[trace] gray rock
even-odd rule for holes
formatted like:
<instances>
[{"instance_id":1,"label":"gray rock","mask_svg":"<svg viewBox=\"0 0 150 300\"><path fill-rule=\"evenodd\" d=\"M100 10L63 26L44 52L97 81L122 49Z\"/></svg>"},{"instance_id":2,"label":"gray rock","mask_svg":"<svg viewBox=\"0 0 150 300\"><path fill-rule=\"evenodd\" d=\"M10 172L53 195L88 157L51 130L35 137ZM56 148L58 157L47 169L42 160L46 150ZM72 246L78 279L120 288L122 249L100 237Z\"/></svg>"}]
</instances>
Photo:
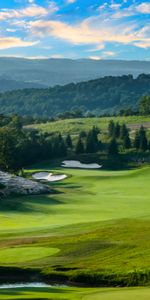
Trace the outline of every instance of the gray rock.
<instances>
[{"instance_id":1,"label":"gray rock","mask_svg":"<svg viewBox=\"0 0 150 300\"><path fill-rule=\"evenodd\" d=\"M4 187L4 189L1 189L1 196L4 192L5 196L6 194L8 195L12 193L24 195L35 195L47 193L50 193L51 190L50 189L48 186L38 182L34 181L18 176L13 175L9 173L0 171L0 182Z\"/></svg>"}]
</instances>

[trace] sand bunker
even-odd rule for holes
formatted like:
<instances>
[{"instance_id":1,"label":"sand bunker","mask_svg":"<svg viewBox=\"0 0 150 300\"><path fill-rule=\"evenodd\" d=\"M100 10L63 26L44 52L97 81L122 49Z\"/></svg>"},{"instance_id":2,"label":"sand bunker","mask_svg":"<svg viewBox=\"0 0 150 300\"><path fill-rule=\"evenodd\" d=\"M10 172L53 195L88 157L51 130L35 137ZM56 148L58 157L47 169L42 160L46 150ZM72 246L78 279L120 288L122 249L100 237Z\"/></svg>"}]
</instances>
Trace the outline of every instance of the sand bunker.
<instances>
[{"instance_id":1,"label":"sand bunker","mask_svg":"<svg viewBox=\"0 0 150 300\"><path fill-rule=\"evenodd\" d=\"M58 175L53 175L52 173L44 172L39 172L34 174L33 173L32 177L37 180L45 180L51 182L59 181L64 179L67 178L67 175L64 174L60 175L62 174Z\"/></svg>"},{"instance_id":2,"label":"sand bunker","mask_svg":"<svg viewBox=\"0 0 150 300\"><path fill-rule=\"evenodd\" d=\"M70 168L74 168L89 169L98 169L102 167L103 166L96 163L85 164L80 162L81 161L67 160L62 162L62 167Z\"/></svg>"}]
</instances>

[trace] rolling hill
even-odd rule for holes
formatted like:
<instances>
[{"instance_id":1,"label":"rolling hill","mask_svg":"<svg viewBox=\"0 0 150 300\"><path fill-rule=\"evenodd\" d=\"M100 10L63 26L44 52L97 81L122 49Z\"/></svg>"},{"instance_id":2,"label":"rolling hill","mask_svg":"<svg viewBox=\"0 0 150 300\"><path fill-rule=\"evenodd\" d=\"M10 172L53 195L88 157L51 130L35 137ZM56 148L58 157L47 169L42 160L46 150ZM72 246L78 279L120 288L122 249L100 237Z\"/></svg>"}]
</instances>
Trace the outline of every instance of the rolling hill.
<instances>
[{"instance_id":1,"label":"rolling hill","mask_svg":"<svg viewBox=\"0 0 150 300\"><path fill-rule=\"evenodd\" d=\"M0 57L0 76L5 77L9 76L9 78L17 81L21 81L37 83L42 84L49 86L60 85L64 85L72 82L76 83L77 82L86 81L97 78L107 76L118 76L131 74L135 77L142 73L150 73L150 61L135 61L113 60L102 60L80 59L76 60L68 59L31 59L7 57Z\"/></svg>"},{"instance_id":2,"label":"rolling hill","mask_svg":"<svg viewBox=\"0 0 150 300\"><path fill-rule=\"evenodd\" d=\"M76 110L81 110L85 113L92 112L98 115L105 113L113 113L118 111L122 108L133 107L135 110L142 95L150 95L150 75L140 74L135 80L132 75L116 77L111 77L111 76L85 82L74 84L74 83L63 86L56 86L52 88L40 89L27 89L8 92L0 95L0 114L9 114L16 113L20 115L28 115L37 117L53 117L62 112Z\"/></svg>"},{"instance_id":3,"label":"rolling hill","mask_svg":"<svg viewBox=\"0 0 150 300\"><path fill-rule=\"evenodd\" d=\"M0 79L0 92L4 92L9 91L20 89L37 88L43 88L47 86L44 86L44 85L32 82L26 82L9 79L6 79L2 77Z\"/></svg>"}]
</instances>

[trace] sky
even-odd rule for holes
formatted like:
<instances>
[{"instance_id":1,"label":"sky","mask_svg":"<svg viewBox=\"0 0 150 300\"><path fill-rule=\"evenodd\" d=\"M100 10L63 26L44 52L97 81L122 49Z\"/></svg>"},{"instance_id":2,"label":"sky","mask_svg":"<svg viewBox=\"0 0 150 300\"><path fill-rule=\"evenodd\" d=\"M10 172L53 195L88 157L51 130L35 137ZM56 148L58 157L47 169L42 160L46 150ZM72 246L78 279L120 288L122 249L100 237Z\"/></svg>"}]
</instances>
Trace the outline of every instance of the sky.
<instances>
[{"instance_id":1,"label":"sky","mask_svg":"<svg viewBox=\"0 0 150 300\"><path fill-rule=\"evenodd\" d=\"M63 58L80 59L84 58L101 59L115 59L138 60L150 60L150 1L132 0L111 0L107 1L99 0L59 0L55 1L47 0L0 0L0 56L8 56L34 58Z\"/></svg>"}]
</instances>

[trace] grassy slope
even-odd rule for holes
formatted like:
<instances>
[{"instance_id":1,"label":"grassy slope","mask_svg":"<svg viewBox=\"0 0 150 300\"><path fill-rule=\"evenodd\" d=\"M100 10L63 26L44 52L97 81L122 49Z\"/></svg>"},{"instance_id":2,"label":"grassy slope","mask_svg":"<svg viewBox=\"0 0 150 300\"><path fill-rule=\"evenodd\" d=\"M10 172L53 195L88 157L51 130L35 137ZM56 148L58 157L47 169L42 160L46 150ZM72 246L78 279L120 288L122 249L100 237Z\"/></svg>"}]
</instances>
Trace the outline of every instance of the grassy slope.
<instances>
[{"instance_id":1,"label":"grassy slope","mask_svg":"<svg viewBox=\"0 0 150 300\"><path fill-rule=\"evenodd\" d=\"M116 122L125 123L134 130L138 125L138 127L142 124L145 126L150 128L150 116L146 117L142 116L130 116L128 117L113 117L93 118L71 119L55 121L56 122L50 122L43 124L37 124L29 126L27 127L34 128L41 130L45 132L60 132L63 134L69 133L72 134L78 134L79 132L80 131L85 130L89 130L94 125L104 130L108 127L108 123L112 118Z\"/></svg>"},{"instance_id":2,"label":"grassy slope","mask_svg":"<svg viewBox=\"0 0 150 300\"><path fill-rule=\"evenodd\" d=\"M45 288L35 289L29 288L31 289L1 290L0 291L0 299L35 299L43 299L55 300L59 299L64 300L99 300L124 300L128 299L137 300L149 300L150 288L141 288L109 289L94 289L66 288Z\"/></svg>"},{"instance_id":3,"label":"grassy slope","mask_svg":"<svg viewBox=\"0 0 150 300\"><path fill-rule=\"evenodd\" d=\"M18 210L13 211L7 207L7 211L1 211L0 245L3 250L0 251L0 259L1 265L34 266L41 267L49 272L55 269L54 265L82 270L109 272L123 272L137 270L144 270L150 268L150 254L149 250L150 246L149 234L150 226L150 211L149 190L150 168L148 167L140 170L109 172L111 171L73 170L54 168L58 172L65 172L73 176L60 183L53 183L53 187L56 187L60 193L55 195L17 198ZM22 260L17 263L18 251L18 247L27 247L31 252L31 260L26 259ZM12 252L12 256L7 255L4 261L3 259L5 248ZM50 169L50 165L46 164L37 168ZM36 250L38 246L40 250L36 257ZM15 203L15 198L11 200ZM58 253L56 249L60 250Z\"/></svg>"}]
</instances>

